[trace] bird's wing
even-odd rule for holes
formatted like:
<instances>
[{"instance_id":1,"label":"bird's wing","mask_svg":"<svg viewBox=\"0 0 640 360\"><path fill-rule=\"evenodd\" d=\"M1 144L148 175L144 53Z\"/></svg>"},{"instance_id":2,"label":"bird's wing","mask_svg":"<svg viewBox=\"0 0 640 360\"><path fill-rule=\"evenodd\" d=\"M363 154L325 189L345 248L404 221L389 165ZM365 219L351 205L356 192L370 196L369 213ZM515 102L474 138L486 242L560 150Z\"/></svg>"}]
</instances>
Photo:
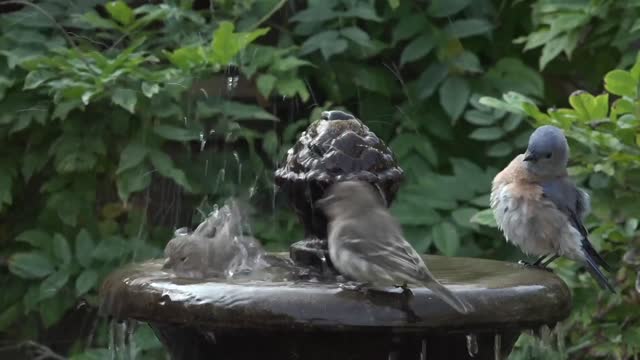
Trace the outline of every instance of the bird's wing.
<instances>
[{"instance_id":1,"label":"bird's wing","mask_svg":"<svg viewBox=\"0 0 640 360\"><path fill-rule=\"evenodd\" d=\"M588 238L588 232L582 221L589 209L588 196L583 191L579 189L568 179L563 178L546 182L542 184L543 190L543 196L548 199L561 211L566 214L571 224L582 236L581 245L585 254L588 269L603 287L613 289L596 265L602 266L606 271L611 271L611 268L591 244Z\"/></svg>"},{"instance_id":2,"label":"bird's wing","mask_svg":"<svg viewBox=\"0 0 640 360\"><path fill-rule=\"evenodd\" d=\"M419 255L403 237L400 228L394 222L390 223L383 218L378 221L374 222L373 229L367 227L363 227L362 223L351 226L341 226L340 232L336 235L342 239L342 245L344 249L355 254L361 254L365 260L369 261L386 271L399 274L414 280L425 280L425 275L430 275L422 259Z\"/></svg>"}]
</instances>

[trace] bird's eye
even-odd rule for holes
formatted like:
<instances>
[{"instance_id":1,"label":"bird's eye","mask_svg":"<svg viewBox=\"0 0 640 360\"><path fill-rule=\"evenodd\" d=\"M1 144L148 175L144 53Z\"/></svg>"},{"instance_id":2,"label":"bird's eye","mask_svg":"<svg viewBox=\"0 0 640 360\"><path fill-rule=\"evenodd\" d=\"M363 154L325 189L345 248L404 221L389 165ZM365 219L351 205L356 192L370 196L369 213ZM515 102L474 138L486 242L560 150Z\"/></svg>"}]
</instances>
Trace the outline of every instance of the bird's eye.
<instances>
[{"instance_id":1,"label":"bird's eye","mask_svg":"<svg viewBox=\"0 0 640 360\"><path fill-rule=\"evenodd\" d=\"M550 152L546 154L545 157L546 158L548 159L552 157L552 153Z\"/></svg>"}]
</instances>

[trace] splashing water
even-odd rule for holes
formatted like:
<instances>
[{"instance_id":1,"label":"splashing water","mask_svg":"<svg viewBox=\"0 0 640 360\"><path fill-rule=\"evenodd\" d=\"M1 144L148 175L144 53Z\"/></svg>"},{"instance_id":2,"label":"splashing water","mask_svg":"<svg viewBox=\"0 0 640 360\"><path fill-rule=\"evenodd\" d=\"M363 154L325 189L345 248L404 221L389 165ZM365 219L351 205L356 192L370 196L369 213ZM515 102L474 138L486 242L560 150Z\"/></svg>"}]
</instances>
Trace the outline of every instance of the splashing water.
<instances>
[{"instance_id":1,"label":"splashing water","mask_svg":"<svg viewBox=\"0 0 640 360\"><path fill-rule=\"evenodd\" d=\"M427 358L427 343L426 339L422 339L421 343L421 347L420 360L426 360Z\"/></svg>"},{"instance_id":2,"label":"splashing water","mask_svg":"<svg viewBox=\"0 0 640 360\"><path fill-rule=\"evenodd\" d=\"M174 232L174 236L186 236L190 234L190 231L188 227L183 227L176 229Z\"/></svg>"},{"instance_id":3,"label":"splashing water","mask_svg":"<svg viewBox=\"0 0 640 360\"><path fill-rule=\"evenodd\" d=\"M134 353L134 345L132 342L132 335L135 328L135 323L131 321L124 321L110 320L109 343L109 349L111 353L111 360L133 360L135 356Z\"/></svg>"},{"instance_id":4,"label":"splashing water","mask_svg":"<svg viewBox=\"0 0 640 360\"><path fill-rule=\"evenodd\" d=\"M477 336L474 334L467 334L466 337L467 349L469 356L474 357L477 355L478 351L478 347Z\"/></svg>"},{"instance_id":5,"label":"splashing water","mask_svg":"<svg viewBox=\"0 0 640 360\"><path fill-rule=\"evenodd\" d=\"M239 76L235 75L236 76L228 76L226 79L226 89L228 92L232 92L233 91L237 88L239 81Z\"/></svg>"},{"instance_id":6,"label":"splashing water","mask_svg":"<svg viewBox=\"0 0 640 360\"><path fill-rule=\"evenodd\" d=\"M264 250L256 239L249 235L245 235L240 208L235 200L229 198L221 208L215 205L209 214L193 233L186 233L182 231L166 245L165 253L169 256L164 266L165 269L172 269L177 276L193 278L216 277L231 278L238 274L246 274L258 269L264 268L267 264L264 258Z\"/></svg>"},{"instance_id":7,"label":"splashing water","mask_svg":"<svg viewBox=\"0 0 640 360\"><path fill-rule=\"evenodd\" d=\"M233 155L235 159L238 169L238 184L241 184L242 182L242 164L239 157L238 153L235 151L233 151Z\"/></svg>"}]
</instances>

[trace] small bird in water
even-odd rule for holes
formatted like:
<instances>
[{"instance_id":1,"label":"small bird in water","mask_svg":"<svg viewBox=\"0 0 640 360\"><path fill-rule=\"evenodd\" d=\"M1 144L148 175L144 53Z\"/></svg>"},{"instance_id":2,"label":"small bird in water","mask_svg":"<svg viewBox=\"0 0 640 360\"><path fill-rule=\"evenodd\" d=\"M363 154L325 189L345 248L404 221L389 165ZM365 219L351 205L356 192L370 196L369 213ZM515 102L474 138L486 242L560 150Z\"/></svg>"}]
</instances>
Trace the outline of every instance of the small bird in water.
<instances>
[{"instance_id":1,"label":"small bird in water","mask_svg":"<svg viewBox=\"0 0 640 360\"><path fill-rule=\"evenodd\" d=\"M381 286L399 286L405 288L409 284L425 286L460 313L468 313L473 308L436 280L426 266L422 258L403 237L401 227L383 205L382 201L368 183L357 181L345 181L334 184L328 191L328 195L316 203L323 210L329 220L328 239L329 255L336 269L343 275L364 285Z\"/></svg>"},{"instance_id":2,"label":"small bird in water","mask_svg":"<svg viewBox=\"0 0 640 360\"><path fill-rule=\"evenodd\" d=\"M569 157L569 147L563 132L557 127L546 125L535 130L530 137L526 152L515 157L507 167L496 175L492 183L491 204L497 223L508 241L518 246L525 254L540 256L533 265L545 267L558 257L562 256L582 263L602 288L615 292L612 286L602 272L599 266L610 272L609 266L591 244L583 220L590 210L590 199L587 193L580 189L569 179L566 168Z\"/></svg>"},{"instance_id":3,"label":"small bird in water","mask_svg":"<svg viewBox=\"0 0 640 360\"><path fill-rule=\"evenodd\" d=\"M167 269L172 269L177 276L195 278L202 278L210 276L223 277L228 277L240 271L251 270L258 266L262 265L262 256L264 252L258 241L253 237L242 234L242 230L240 225L241 215L236 203L232 201L212 214L200 224L192 234L182 234L169 241L165 248L165 255L167 259L162 268Z\"/></svg>"}]
</instances>

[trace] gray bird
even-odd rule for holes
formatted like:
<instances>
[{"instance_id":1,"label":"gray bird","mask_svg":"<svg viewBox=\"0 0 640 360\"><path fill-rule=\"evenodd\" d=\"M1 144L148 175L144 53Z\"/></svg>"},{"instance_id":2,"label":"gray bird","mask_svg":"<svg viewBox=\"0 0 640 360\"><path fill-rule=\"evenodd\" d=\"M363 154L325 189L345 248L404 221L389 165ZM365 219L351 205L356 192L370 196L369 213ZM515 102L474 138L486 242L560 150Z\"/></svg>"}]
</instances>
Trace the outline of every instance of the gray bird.
<instances>
[{"instance_id":1,"label":"gray bird","mask_svg":"<svg viewBox=\"0 0 640 360\"><path fill-rule=\"evenodd\" d=\"M163 267L165 269L172 269L179 277L202 278L211 276L220 277L229 277L238 272L252 270L262 264L263 249L255 238L242 234L240 210L234 201L228 201L224 207L214 212L197 227L193 234L182 234L169 241L165 248L165 255L167 259Z\"/></svg>"},{"instance_id":2,"label":"gray bird","mask_svg":"<svg viewBox=\"0 0 640 360\"><path fill-rule=\"evenodd\" d=\"M399 225L383 205L381 200L368 183L353 181L345 181L334 184L328 191L328 195L316 203L323 210L329 219L328 232L328 243L330 258L336 269L344 276L367 285L380 286L400 286L404 288L409 284L425 286L460 313L468 313L473 308L436 280L426 266L422 258L404 238Z\"/></svg>"},{"instance_id":3,"label":"gray bird","mask_svg":"<svg viewBox=\"0 0 640 360\"><path fill-rule=\"evenodd\" d=\"M517 156L506 168L496 175L492 183L491 204L497 223L503 232L506 239L516 245L526 254L540 256L534 264L545 267L558 257L562 256L584 264L586 268L602 288L615 292L612 286L599 268L610 271L610 267L589 242L588 233L582 222L590 210L590 200L588 194L575 186L568 176L566 167L569 159L569 147L566 139L561 130L553 126L547 125L536 129L530 137L526 152Z\"/></svg>"}]
</instances>

